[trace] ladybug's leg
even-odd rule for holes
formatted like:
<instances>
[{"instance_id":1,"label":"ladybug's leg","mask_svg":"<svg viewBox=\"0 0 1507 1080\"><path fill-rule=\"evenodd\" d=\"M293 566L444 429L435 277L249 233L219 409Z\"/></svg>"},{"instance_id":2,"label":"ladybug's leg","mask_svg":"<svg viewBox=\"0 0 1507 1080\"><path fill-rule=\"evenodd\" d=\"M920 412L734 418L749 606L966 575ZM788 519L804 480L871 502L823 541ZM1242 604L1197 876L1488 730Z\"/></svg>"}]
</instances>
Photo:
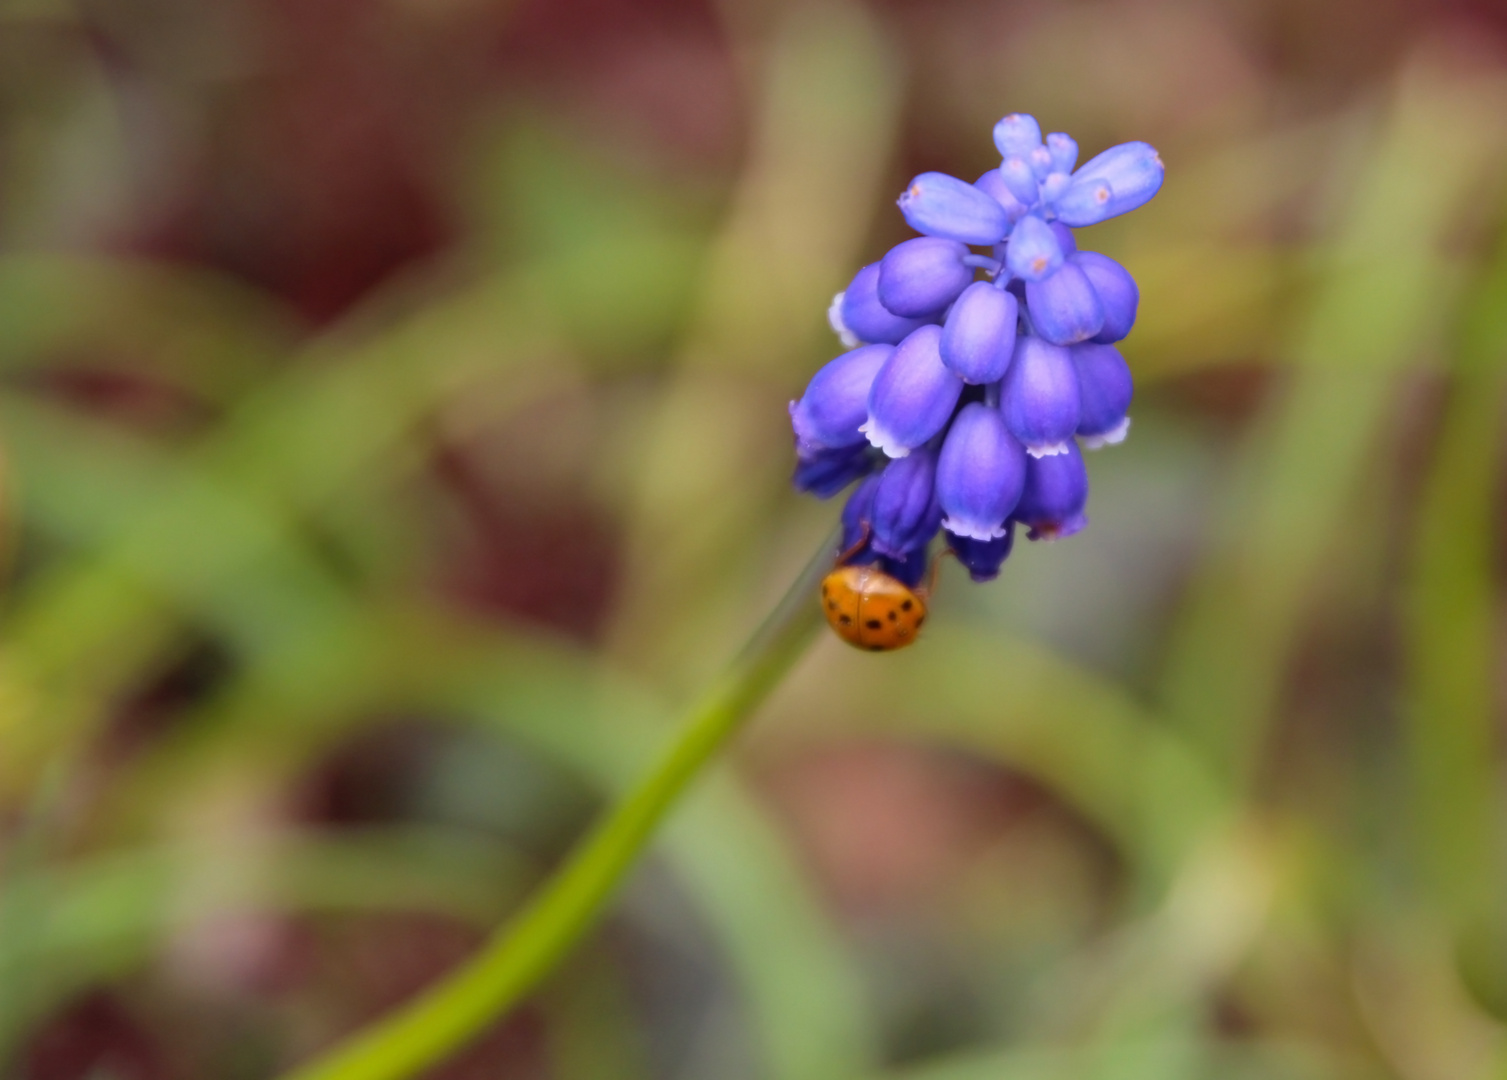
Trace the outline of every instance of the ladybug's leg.
<instances>
[{"instance_id":1,"label":"ladybug's leg","mask_svg":"<svg viewBox=\"0 0 1507 1080\"><path fill-rule=\"evenodd\" d=\"M857 554L870 540L870 524L866 521L861 523L861 531L858 540L846 550L839 554L837 558L837 565L842 566L847 564L848 560Z\"/></svg>"},{"instance_id":2,"label":"ladybug's leg","mask_svg":"<svg viewBox=\"0 0 1507 1080\"><path fill-rule=\"evenodd\" d=\"M917 595L923 600L929 599L935 589L939 576L940 568L943 558L954 554L950 547L943 547L931 563L925 584L916 590Z\"/></svg>"}]
</instances>

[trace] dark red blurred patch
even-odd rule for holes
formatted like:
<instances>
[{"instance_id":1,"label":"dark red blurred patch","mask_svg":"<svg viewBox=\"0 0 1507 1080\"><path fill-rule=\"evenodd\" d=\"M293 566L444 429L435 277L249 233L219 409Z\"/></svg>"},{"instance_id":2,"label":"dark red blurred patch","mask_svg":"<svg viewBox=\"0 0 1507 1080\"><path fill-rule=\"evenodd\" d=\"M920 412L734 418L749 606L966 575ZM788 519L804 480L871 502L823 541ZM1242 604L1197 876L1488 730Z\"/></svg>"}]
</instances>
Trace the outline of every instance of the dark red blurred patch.
<instances>
[{"instance_id":1,"label":"dark red blurred patch","mask_svg":"<svg viewBox=\"0 0 1507 1080\"><path fill-rule=\"evenodd\" d=\"M441 582L443 591L474 610L499 613L530 620L588 641L598 638L617 579L617 551L609 524L585 505L563 498L557 501L519 501L489 484L465 449L443 446L436 455L433 471L461 508L465 531L446 556Z\"/></svg>"},{"instance_id":2,"label":"dark red blurred patch","mask_svg":"<svg viewBox=\"0 0 1507 1080\"><path fill-rule=\"evenodd\" d=\"M293 813L300 819L331 825L368 825L399 822L409 816L412 787L422 779L426 765L445 736L441 728L414 723L401 723L370 727L323 759L295 795Z\"/></svg>"},{"instance_id":3,"label":"dark red blurred patch","mask_svg":"<svg viewBox=\"0 0 1507 1080\"><path fill-rule=\"evenodd\" d=\"M596 126L617 143L647 138L660 149L687 152L692 156L721 166L732 164L741 148L746 126L738 76L721 17L708 0L523 0L500 37L492 59L508 87L546 97Z\"/></svg>"},{"instance_id":4,"label":"dark red blurred patch","mask_svg":"<svg viewBox=\"0 0 1507 1080\"><path fill-rule=\"evenodd\" d=\"M231 660L219 646L206 639L193 644L175 663L129 694L115 710L100 739L99 754L106 762L117 762L170 729L185 710L204 700L231 670Z\"/></svg>"},{"instance_id":5,"label":"dark red blurred patch","mask_svg":"<svg viewBox=\"0 0 1507 1080\"><path fill-rule=\"evenodd\" d=\"M1272 384L1274 374L1268 366L1252 363L1227 365L1194 371L1155 382L1143 396L1148 400L1154 398L1178 409L1217 422L1226 428L1243 424L1252 418L1263 403Z\"/></svg>"},{"instance_id":6,"label":"dark red blurred patch","mask_svg":"<svg viewBox=\"0 0 1507 1080\"><path fill-rule=\"evenodd\" d=\"M114 997L103 991L95 991L80 999L48 1021L37 1031L21 1055L21 1080L87 1080L108 1075L112 1080L166 1080L173 1076L164 1053L153 1038Z\"/></svg>"},{"instance_id":7,"label":"dark red blurred patch","mask_svg":"<svg viewBox=\"0 0 1507 1080\"><path fill-rule=\"evenodd\" d=\"M183 58L144 47L142 34L131 35L129 15L93 28L98 51L132 108L124 115L142 128L133 141L146 154L176 145L182 161L146 161L145 172L166 171L175 196L156 206L153 219L140 222L126 246L140 253L201 263L239 276L283 297L313 323L330 320L404 266L432 255L449 241L454 231L441 179L467 95L465 73L480 69L479 49L465 50L463 34L421 33L425 25L406 25L401 7L362 0L302 4L264 0L246 6L249 25L232 46L252 69L245 76L201 86ZM179 102L191 97L203 123L184 127Z\"/></svg>"},{"instance_id":8,"label":"dark red blurred patch","mask_svg":"<svg viewBox=\"0 0 1507 1080\"><path fill-rule=\"evenodd\" d=\"M402 269L435 255L458 236L452 183L471 119L490 107L499 85L551 100L621 142L649 141L727 162L742 144L738 82L717 16L706 0L622 0L411 6L364 0L250 0L244 7L246 25L233 42L208 42L248 69L228 78L204 77L188 51L164 47L142 28L147 13L119 7L95 7L87 37L116 83L131 145L142 158L142 219L128 226L123 241L128 251L206 265L233 274L284 298L313 324L329 322Z\"/></svg>"},{"instance_id":9,"label":"dark red blurred patch","mask_svg":"<svg viewBox=\"0 0 1507 1080\"><path fill-rule=\"evenodd\" d=\"M70 365L68 357L59 357L54 366L16 377L18 383L102 419L107 419L144 432L162 434L185 431L206 419L209 413L204 404L171 385L144 374L118 368L102 369L84 364Z\"/></svg>"}]
</instances>

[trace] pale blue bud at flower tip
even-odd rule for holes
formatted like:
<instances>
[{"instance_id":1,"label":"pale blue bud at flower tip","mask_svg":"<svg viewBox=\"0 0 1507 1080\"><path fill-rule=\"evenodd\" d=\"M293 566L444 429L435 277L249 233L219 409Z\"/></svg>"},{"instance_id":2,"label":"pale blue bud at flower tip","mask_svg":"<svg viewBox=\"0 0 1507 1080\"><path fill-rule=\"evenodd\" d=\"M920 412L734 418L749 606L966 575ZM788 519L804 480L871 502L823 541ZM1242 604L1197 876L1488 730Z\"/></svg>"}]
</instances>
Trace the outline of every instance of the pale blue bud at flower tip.
<instances>
[{"instance_id":1,"label":"pale blue bud at flower tip","mask_svg":"<svg viewBox=\"0 0 1507 1080\"><path fill-rule=\"evenodd\" d=\"M995 200L971 184L946 174L931 171L915 177L899 198L898 204L905 219L916 230L929 236L958 241L967 244L990 245L999 241L1009 232L1010 222L1003 207Z\"/></svg>"}]
</instances>

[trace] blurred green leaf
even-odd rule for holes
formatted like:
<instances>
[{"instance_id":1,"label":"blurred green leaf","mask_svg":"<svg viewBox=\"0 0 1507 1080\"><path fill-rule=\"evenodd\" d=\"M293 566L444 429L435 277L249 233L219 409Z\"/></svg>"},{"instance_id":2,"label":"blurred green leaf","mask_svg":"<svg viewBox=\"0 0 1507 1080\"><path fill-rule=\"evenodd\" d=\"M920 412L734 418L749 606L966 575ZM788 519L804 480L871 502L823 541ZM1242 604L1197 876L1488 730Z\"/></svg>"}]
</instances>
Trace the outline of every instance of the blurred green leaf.
<instances>
[{"instance_id":1,"label":"blurred green leaf","mask_svg":"<svg viewBox=\"0 0 1507 1080\"><path fill-rule=\"evenodd\" d=\"M1507 1015L1507 888L1503 824L1506 819L1497 718L1498 665L1495 554L1499 539L1496 521L1507 387L1507 248L1502 248L1477 285L1465 320L1452 385L1418 512L1406 611L1408 753L1416 803L1416 852L1442 907L1468 942L1461 956L1476 985L1502 1015Z\"/></svg>"},{"instance_id":2,"label":"blurred green leaf","mask_svg":"<svg viewBox=\"0 0 1507 1080\"><path fill-rule=\"evenodd\" d=\"M1227 776L1247 778L1259 761L1264 732L1279 704L1284 675L1315 591L1322 587L1327 561L1355 558L1340 545L1364 539L1367 530L1348 528L1359 484L1376 468L1406 368L1419 366L1452 309L1440 254L1464 203L1503 144L1501 119L1487 104L1491 88L1423 64L1402 79L1384 131L1346 212L1312 306L1290 347L1295 369L1264 410L1243 451L1226 492L1219 531L1195 577L1166 668L1164 691L1167 711Z\"/></svg>"},{"instance_id":3,"label":"blurred green leaf","mask_svg":"<svg viewBox=\"0 0 1507 1080\"><path fill-rule=\"evenodd\" d=\"M292 353L296 327L287 313L268 298L205 271L174 270L140 261L97 258L12 254L0 259L0 366L12 376L78 367L158 380L167 389L187 396L191 405L220 408L278 369Z\"/></svg>"},{"instance_id":4,"label":"blurred green leaf","mask_svg":"<svg viewBox=\"0 0 1507 1080\"><path fill-rule=\"evenodd\" d=\"M138 765L114 817L139 821L143 810L157 816L189 813L223 777L275 786L360 719L363 707L376 706L498 728L614 793L636 780L665 736L666 710L577 653L524 638L500 638L420 613L364 619L364 649L345 651L343 674L304 686L297 702L283 692L272 696L254 677L235 689L181 739L170 739ZM679 813L665 835L665 852L715 932L756 1019L773 1076L797 1078L862 1074L871 1057L856 977L800 877L756 811L725 781L708 783Z\"/></svg>"},{"instance_id":5,"label":"blurred green leaf","mask_svg":"<svg viewBox=\"0 0 1507 1080\"><path fill-rule=\"evenodd\" d=\"M123 977L168 945L171 937L224 918L260 912L429 910L483 926L494 920L519 893L534 869L495 841L435 830L391 829L326 835L285 833L231 846L197 845L119 851L10 877L0 909L0 1044L11 1045L19 1032L69 995L91 985Z\"/></svg>"}]
</instances>

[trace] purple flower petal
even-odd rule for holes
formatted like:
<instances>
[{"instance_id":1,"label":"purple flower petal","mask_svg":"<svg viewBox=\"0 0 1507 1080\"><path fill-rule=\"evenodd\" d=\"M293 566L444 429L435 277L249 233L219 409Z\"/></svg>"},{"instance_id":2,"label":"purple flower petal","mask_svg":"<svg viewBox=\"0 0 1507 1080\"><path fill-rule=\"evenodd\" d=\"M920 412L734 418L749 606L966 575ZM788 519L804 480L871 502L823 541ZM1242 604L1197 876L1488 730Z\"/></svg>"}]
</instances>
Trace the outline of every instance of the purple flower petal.
<instances>
[{"instance_id":1,"label":"purple flower petal","mask_svg":"<svg viewBox=\"0 0 1507 1080\"><path fill-rule=\"evenodd\" d=\"M1080 394L1080 417L1077 432L1089 449L1122 441L1128 428L1127 412L1133 398L1133 377L1120 352L1111 345L1097 344L1082 344L1070 350L1078 378Z\"/></svg>"},{"instance_id":2,"label":"purple flower petal","mask_svg":"<svg viewBox=\"0 0 1507 1080\"><path fill-rule=\"evenodd\" d=\"M808 453L823 449L861 444L865 438L859 429L868 417L868 399L877 375L895 348L889 345L868 345L848 352L830 362L816 373L799 402L790 402L790 415L799 450Z\"/></svg>"},{"instance_id":3,"label":"purple flower petal","mask_svg":"<svg viewBox=\"0 0 1507 1080\"><path fill-rule=\"evenodd\" d=\"M1067 173L1055 172L1047 175L1042 179L1040 187L1040 200L1044 206L1053 207L1071 184L1071 178Z\"/></svg>"},{"instance_id":4,"label":"purple flower petal","mask_svg":"<svg viewBox=\"0 0 1507 1080\"><path fill-rule=\"evenodd\" d=\"M1044 181L1052 171L1052 156L1050 150L1044 146L1038 146L1025 155L1025 159L1030 166L1033 174L1038 183Z\"/></svg>"},{"instance_id":5,"label":"purple flower petal","mask_svg":"<svg viewBox=\"0 0 1507 1080\"><path fill-rule=\"evenodd\" d=\"M862 554L867 552L872 535L872 509L881 474L872 474L855 488L846 501L841 515L842 535L839 556L847 556L846 563L861 561Z\"/></svg>"},{"instance_id":6,"label":"purple flower petal","mask_svg":"<svg viewBox=\"0 0 1507 1080\"><path fill-rule=\"evenodd\" d=\"M995 168L987 171L975 182L975 186L993 198L1004 208L1008 220L1012 225L1029 211L1029 205L1018 200L1006 184L999 170Z\"/></svg>"},{"instance_id":7,"label":"purple flower petal","mask_svg":"<svg viewBox=\"0 0 1507 1080\"><path fill-rule=\"evenodd\" d=\"M1104 315L1104 322L1099 332L1091 339L1096 342L1110 344L1124 339L1133 327L1138 307L1139 295L1138 286L1122 265L1109 257L1096 252L1078 252L1068 260L1079 266L1088 278L1100 302Z\"/></svg>"},{"instance_id":8,"label":"purple flower petal","mask_svg":"<svg viewBox=\"0 0 1507 1080\"><path fill-rule=\"evenodd\" d=\"M1005 534L1006 522L1020 497L1026 472L1026 454L997 409L975 402L964 406L950 428L938 460L936 486L938 500L945 515L942 526L951 533L978 540L997 539Z\"/></svg>"},{"instance_id":9,"label":"purple flower petal","mask_svg":"<svg viewBox=\"0 0 1507 1080\"><path fill-rule=\"evenodd\" d=\"M1045 143L1051 155L1053 171L1071 173L1078 157L1079 147L1075 140L1064 133L1053 133L1046 136Z\"/></svg>"},{"instance_id":10,"label":"purple flower petal","mask_svg":"<svg viewBox=\"0 0 1507 1080\"><path fill-rule=\"evenodd\" d=\"M1077 374L1068 350L1029 334L1018 340L1013 358L1001 385L1001 412L1011 433L1022 442L1033 457L1066 453L1079 422L1080 402Z\"/></svg>"},{"instance_id":11,"label":"purple flower petal","mask_svg":"<svg viewBox=\"0 0 1507 1080\"><path fill-rule=\"evenodd\" d=\"M1019 202L1028 208L1034 207L1040 199L1039 183L1028 161L1022 157L1007 157L996 170L1005 186Z\"/></svg>"},{"instance_id":12,"label":"purple flower petal","mask_svg":"<svg viewBox=\"0 0 1507 1080\"><path fill-rule=\"evenodd\" d=\"M950 532L945 533L948 545L961 564L968 570L971 580L979 584L997 578L1002 565L1009 555L1013 546L1014 532L1014 521L1006 523L1004 535L998 538L982 541L960 536Z\"/></svg>"},{"instance_id":13,"label":"purple flower petal","mask_svg":"<svg viewBox=\"0 0 1507 1080\"><path fill-rule=\"evenodd\" d=\"M937 454L923 447L901 459L890 462L884 469L875 493L871 518L873 530L872 547L875 552L893 558L903 558L919 548L924 548L941 526L942 512L936 500L935 484L937 469Z\"/></svg>"},{"instance_id":14,"label":"purple flower petal","mask_svg":"<svg viewBox=\"0 0 1507 1080\"><path fill-rule=\"evenodd\" d=\"M952 372L968 383L983 384L994 382L1003 377L1014 349L1018 318L1018 302L1013 295L989 282L975 282L964 291L949 311L942 333L940 348L943 361Z\"/></svg>"},{"instance_id":15,"label":"purple flower petal","mask_svg":"<svg viewBox=\"0 0 1507 1080\"><path fill-rule=\"evenodd\" d=\"M840 304L836 305L841 324L858 342L897 344L918 327L925 324L925 320L903 317L894 314L880 302L878 291L881 264L876 262L861 269L840 297Z\"/></svg>"},{"instance_id":16,"label":"purple flower petal","mask_svg":"<svg viewBox=\"0 0 1507 1080\"><path fill-rule=\"evenodd\" d=\"M915 331L895 348L874 379L868 400L868 420L860 427L871 443L892 458L901 458L925 443L945 427L962 392L963 384L942 362L940 354L941 327L928 325Z\"/></svg>"},{"instance_id":17,"label":"purple flower petal","mask_svg":"<svg viewBox=\"0 0 1507 1080\"><path fill-rule=\"evenodd\" d=\"M929 171L914 178L897 202L907 222L924 235L958 241L968 244L989 245L999 241L1009 232L1010 222L1002 206L976 187L950 175Z\"/></svg>"},{"instance_id":18,"label":"purple flower petal","mask_svg":"<svg viewBox=\"0 0 1507 1080\"><path fill-rule=\"evenodd\" d=\"M1007 115L995 124L993 131L993 138L996 146L1002 157L1023 156L1042 144L1041 126L1032 115L1015 113Z\"/></svg>"},{"instance_id":19,"label":"purple flower petal","mask_svg":"<svg viewBox=\"0 0 1507 1080\"><path fill-rule=\"evenodd\" d=\"M1075 444L1065 453L1043 458L1033 458L1027 464L1025 485L1014 513L1014 518L1029 527L1028 537L1032 540L1055 540L1073 535L1087 525L1087 518L1084 512L1088 494L1088 484L1082 456Z\"/></svg>"},{"instance_id":20,"label":"purple flower petal","mask_svg":"<svg viewBox=\"0 0 1507 1080\"><path fill-rule=\"evenodd\" d=\"M825 499L838 493L854 480L867 475L872 469L874 463L869 445L865 442L846 447L799 452L797 466L792 481L797 490Z\"/></svg>"},{"instance_id":21,"label":"purple flower petal","mask_svg":"<svg viewBox=\"0 0 1507 1080\"><path fill-rule=\"evenodd\" d=\"M1064 254L1054 232L1046 222L1034 215L1027 215L1016 224L1006 249L1006 264L1011 274L1026 281L1038 281L1053 275L1063 264Z\"/></svg>"},{"instance_id":22,"label":"purple flower petal","mask_svg":"<svg viewBox=\"0 0 1507 1080\"><path fill-rule=\"evenodd\" d=\"M969 254L967 246L954 240L921 237L902 242L891 249L881 261L877 289L878 298L883 306L898 317L925 319L939 315L974 279L974 269L961 261Z\"/></svg>"},{"instance_id":23,"label":"purple flower petal","mask_svg":"<svg viewBox=\"0 0 1507 1080\"><path fill-rule=\"evenodd\" d=\"M1128 142L1111 148L1094 157L1074 173L1074 184L1069 191L1083 183L1101 181L1109 185L1112 193L1101 220L1128 212L1142 206L1156 194L1162 184L1165 170L1157 151L1145 142ZM1068 221L1071 226L1078 222Z\"/></svg>"},{"instance_id":24,"label":"purple flower petal","mask_svg":"<svg viewBox=\"0 0 1507 1080\"><path fill-rule=\"evenodd\" d=\"M1056 345L1071 345L1090 339L1102 329L1104 314L1098 297L1086 274L1075 262L1067 261L1055 273L1043 280L1026 282L1027 306L1031 324L1042 338Z\"/></svg>"},{"instance_id":25,"label":"purple flower petal","mask_svg":"<svg viewBox=\"0 0 1507 1080\"><path fill-rule=\"evenodd\" d=\"M1054 193L1052 204L1059 220L1075 228L1096 224L1112 216L1110 210L1113 204L1113 191L1110 185L1101 179L1088 178L1081 180L1074 179L1060 192Z\"/></svg>"}]
</instances>

